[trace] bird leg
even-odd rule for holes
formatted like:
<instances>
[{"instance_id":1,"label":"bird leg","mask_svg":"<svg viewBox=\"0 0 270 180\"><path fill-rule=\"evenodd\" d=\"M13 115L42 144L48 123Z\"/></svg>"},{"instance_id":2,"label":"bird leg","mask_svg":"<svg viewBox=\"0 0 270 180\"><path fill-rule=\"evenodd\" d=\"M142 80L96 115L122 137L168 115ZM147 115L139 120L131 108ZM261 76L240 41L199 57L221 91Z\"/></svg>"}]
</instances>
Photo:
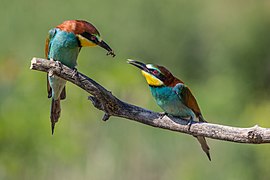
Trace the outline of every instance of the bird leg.
<instances>
[{"instance_id":1,"label":"bird leg","mask_svg":"<svg viewBox=\"0 0 270 180\"><path fill-rule=\"evenodd\" d=\"M190 131L191 126L193 122L193 120L191 116L190 119L189 119L187 124L188 126L188 131Z\"/></svg>"},{"instance_id":2,"label":"bird leg","mask_svg":"<svg viewBox=\"0 0 270 180\"><path fill-rule=\"evenodd\" d=\"M73 68L72 74L72 78L76 77L74 76L78 77L78 72L77 68Z\"/></svg>"},{"instance_id":3,"label":"bird leg","mask_svg":"<svg viewBox=\"0 0 270 180\"><path fill-rule=\"evenodd\" d=\"M55 62L55 66L56 66L61 69L59 70L62 71L62 63L58 61L54 61L51 57L50 60L51 61ZM52 77L54 73L53 70L54 69L50 69L48 72L48 76L51 77Z\"/></svg>"},{"instance_id":4,"label":"bird leg","mask_svg":"<svg viewBox=\"0 0 270 180\"><path fill-rule=\"evenodd\" d=\"M60 69L60 73L63 69L63 64L59 61L55 61L57 67L58 66Z\"/></svg>"}]
</instances>

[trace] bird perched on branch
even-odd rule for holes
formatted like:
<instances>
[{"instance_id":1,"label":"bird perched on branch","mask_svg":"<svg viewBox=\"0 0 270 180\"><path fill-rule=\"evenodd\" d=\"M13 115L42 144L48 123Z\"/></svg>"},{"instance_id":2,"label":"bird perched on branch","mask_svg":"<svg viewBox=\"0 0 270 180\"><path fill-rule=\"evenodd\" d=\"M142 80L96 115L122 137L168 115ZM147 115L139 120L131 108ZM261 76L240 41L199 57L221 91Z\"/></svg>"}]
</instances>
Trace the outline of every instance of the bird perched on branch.
<instances>
[{"instance_id":1,"label":"bird perched on branch","mask_svg":"<svg viewBox=\"0 0 270 180\"><path fill-rule=\"evenodd\" d=\"M162 66L150 64L145 64L141 62L129 59L128 63L133 65L141 69L142 73L146 80L150 88L150 90L158 105L168 114L179 117L186 120L193 121L197 120L200 122L206 122L203 117L197 102L195 98L188 87L184 83L184 82L180 80L173 76L171 72ZM209 160L211 161L211 159L209 151L210 149L204 137L202 136L195 136L198 140L203 150L206 154Z\"/></svg>"},{"instance_id":2,"label":"bird perched on branch","mask_svg":"<svg viewBox=\"0 0 270 180\"><path fill-rule=\"evenodd\" d=\"M49 30L48 36L46 40L45 51L46 58L52 60L60 62L59 64L64 64L70 68L74 69L74 74L76 74L77 57L82 47L92 47L99 46L107 50L107 55L111 55L114 57L115 55L112 49L102 40L98 31L92 24L86 21L80 20L68 20L59 25L55 28ZM53 75L48 74L47 81L48 98L52 98L50 120L51 118L51 122L52 134L54 133L54 127L60 116L61 109L60 104L60 100L66 99L66 92L65 88L66 80Z\"/></svg>"}]
</instances>

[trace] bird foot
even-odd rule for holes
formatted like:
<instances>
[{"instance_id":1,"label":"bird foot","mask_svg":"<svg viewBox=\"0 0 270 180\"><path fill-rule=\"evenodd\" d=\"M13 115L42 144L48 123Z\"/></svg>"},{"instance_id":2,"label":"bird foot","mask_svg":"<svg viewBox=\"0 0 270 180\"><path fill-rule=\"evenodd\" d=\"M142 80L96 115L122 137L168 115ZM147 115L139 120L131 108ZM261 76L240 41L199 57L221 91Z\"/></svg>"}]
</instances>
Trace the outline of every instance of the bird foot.
<instances>
[{"instance_id":1,"label":"bird foot","mask_svg":"<svg viewBox=\"0 0 270 180\"><path fill-rule=\"evenodd\" d=\"M76 77L74 76L78 77L78 72L77 68L74 68L72 72L72 78Z\"/></svg>"},{"instance_id":2,"label":"bird foot","mask_svg":"<svg viewBox=\"0 0 270 180\"><path fill-rule=\"evenodd\" d=\"M51 61L55 62L56 69L57 68L61 69L60 70L61 73L63 67L61 66L63 66L61 62L59 61L54 61L51 57L50 60ZM50 70L49 68L48 75L50 77L52 77L54 75L54 71L52 67Z\"/></svg>"},{"instance_id":3,"label":"bird foot","mask_svg":"<svg viewBox=\"0 0 270 180\"><path fill-rule=\"evenodd\" d=\"M63 69L63 64L59 61L55 61L57 67L58 66L60 69L60 73Z\"/></svg>"},{"instance_id":4,"label":"bird foot","mask_svg":"<svg viewBox=\"0 0 270 180\"><path fill-rule=\"evenodd\" d=\"M187 124L188 126L188 130L189 132L193 121L192 119L189 119Z\"/></svg>"},{"instance_id":5,"label":"bird foot","mask_svg":"<svg viewBox=\"0 0 270 180\"><path fill-rule=\"evenodd\" d=\"M160 112L159 115L160 120L161 119L165 117L163 116L168 116L168 113L164 112Z\"/></svg>"}]
</instances>

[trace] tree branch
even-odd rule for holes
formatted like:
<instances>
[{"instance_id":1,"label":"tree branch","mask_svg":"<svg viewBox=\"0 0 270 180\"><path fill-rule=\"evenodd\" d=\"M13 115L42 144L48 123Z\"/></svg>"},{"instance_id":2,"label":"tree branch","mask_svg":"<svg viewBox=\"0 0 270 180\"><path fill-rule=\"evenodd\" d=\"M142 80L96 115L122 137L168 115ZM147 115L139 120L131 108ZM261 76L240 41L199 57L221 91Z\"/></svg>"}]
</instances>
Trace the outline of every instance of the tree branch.
<instances>
[{"instance_id":1,"label":"tree branch","mask_svg":"<svg viewBox=\"0 0 270 180\"><path fill-rule=\"evenodd\" d=\"M192 122L190 130L187 121L175 117L167 116L124 102L112 95L112 93L96 82L83 74L78 72L74 77L73 70L63 65L60 65L54 61L38 58L32 58L30 69L52 73L78 86L90 94L89 99L97 109L104 111L105 113L102 119L106 121L112 116L121 117L155 127L188 134L204 136L209 138L228 141L240 143L248 143L253 144L270 143L270 128L262 128L257 125L250 128L242 128L206 123Z\"/></svg>"}]
</instances>

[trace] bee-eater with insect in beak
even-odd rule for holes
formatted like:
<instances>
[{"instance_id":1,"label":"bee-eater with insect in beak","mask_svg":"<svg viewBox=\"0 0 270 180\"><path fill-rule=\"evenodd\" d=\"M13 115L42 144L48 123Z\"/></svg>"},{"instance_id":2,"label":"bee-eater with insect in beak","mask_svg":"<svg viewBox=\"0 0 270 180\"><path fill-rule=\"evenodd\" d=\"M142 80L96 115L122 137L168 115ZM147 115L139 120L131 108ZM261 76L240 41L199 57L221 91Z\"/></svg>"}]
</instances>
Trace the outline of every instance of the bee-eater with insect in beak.
<instances>
[{"instance_id":1,"label":"bee-eater with insect in beak","mask_svg":"<svg viewBox=\"0 0 270 180\"><path fill-rule=\"evenodd\" d=\"M46 40L45 51L46 58L52 60L57 61L61 64L68 66L70 68L74 69L74 75L77 71L76 68L78 55L82 47L92 47L99 46L107 50L107 55L111 55L114 57L115 55L112 49L102 40L98 31L92 24L86 21L80 20L68 20L59 25L53 29L49 30L48 36ZM66 99L66 92L65 88L66 80L63 79L54 75L47 75L47 82L48 98L52 98L50 120L51 118L51 122L52 134L54 133L54 127L60 116L61 109L60 106L60 100Z\"/></svg>"},{"instance_id":2,"label":"bee-eater with insect in beak","mask_svg":"<svg viewBox=\"0 0 270 180\"><path fill-rule=\"evenodd\" d=\"M171 72L162 66L151 64L145 64L141 62L129 59L128 63L133 65L141 69L144 77L145 77L148 84L151 92L158 105L164 110L166 114L172 115L184 119L191 121L197 120L200 122L206 122L203 117L197 102L190 89L185 85L183 81L180 80L173 76ZM195 136L198 140L203 150L206 154L209 160L211 161L211 159L209 151L210 149L204 137L202 136Z\"/></svg>"}]
</instances>

